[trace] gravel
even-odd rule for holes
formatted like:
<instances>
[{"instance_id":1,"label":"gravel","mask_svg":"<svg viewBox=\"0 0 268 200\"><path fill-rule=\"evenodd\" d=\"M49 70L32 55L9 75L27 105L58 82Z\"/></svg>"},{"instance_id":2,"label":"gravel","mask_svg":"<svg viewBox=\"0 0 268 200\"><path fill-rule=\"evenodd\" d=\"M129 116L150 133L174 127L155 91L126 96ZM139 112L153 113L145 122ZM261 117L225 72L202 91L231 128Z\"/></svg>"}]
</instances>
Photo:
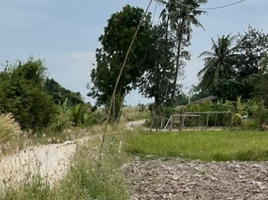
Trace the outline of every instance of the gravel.
<instances>
[{"instance_id":1,"label":"gravel","mask_svg":"<svg viewBox=\"0 0 268 200\"><path fill-rule=\"evenodd\" d=\"M185 200L197 199L208 200L212 199L221 200L241 200L248 199L261 200L268 199L268 162L238 162L234 161L230 162L212 162L190 161L186 161L176 158L165 161L160 159L151 161L138 161L126 164L122 168L132 190L132 200L160 200L164 199Z\"/></svg>"}]
</instances>

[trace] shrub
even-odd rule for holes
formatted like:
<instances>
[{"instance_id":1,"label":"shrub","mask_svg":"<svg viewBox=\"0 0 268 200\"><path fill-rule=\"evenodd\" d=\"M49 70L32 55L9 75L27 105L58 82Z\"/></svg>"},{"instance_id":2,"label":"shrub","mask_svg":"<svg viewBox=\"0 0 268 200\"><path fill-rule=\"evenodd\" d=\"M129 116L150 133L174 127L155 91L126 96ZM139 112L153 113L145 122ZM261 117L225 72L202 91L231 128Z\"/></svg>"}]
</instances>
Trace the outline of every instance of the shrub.
<instances>
[{"instance_id":1,"label":"shrub","mask_svg":"<svg viewBox=\"0 0 268 200\"><path fill-rule=\"evenodd\" d=\"M26 63L18 62L13 65L8 63L5 67L4 71L0 72L0 108L1 112L6 113L12 113L17 122L19 122L22 129L36 131L40 132L41 129L48 127L53 120L57 111L56 106L53 101L51 96L44 91L43 87L43 83L45 75L45 68L41 60L35 60L31 57Z\"/></svg>"}]
</instances>

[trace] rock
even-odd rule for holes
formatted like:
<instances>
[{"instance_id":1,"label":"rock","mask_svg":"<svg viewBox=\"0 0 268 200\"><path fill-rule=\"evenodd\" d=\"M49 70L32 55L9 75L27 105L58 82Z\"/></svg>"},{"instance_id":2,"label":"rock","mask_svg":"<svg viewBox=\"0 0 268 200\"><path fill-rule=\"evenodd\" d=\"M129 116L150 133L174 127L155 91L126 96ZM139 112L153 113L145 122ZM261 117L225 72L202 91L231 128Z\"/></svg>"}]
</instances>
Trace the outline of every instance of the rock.
<instances>
[{"instance_id":1,"label":"rock","mask_svg":"<svg viewBox=\"0 0 268 200\"><path fill-rule=\"evenodd\" d=\"M179 180L179 176L177 175L173 175L172 178L172 180L176 180L174 181Z\"/></svg>"}]
</instances>

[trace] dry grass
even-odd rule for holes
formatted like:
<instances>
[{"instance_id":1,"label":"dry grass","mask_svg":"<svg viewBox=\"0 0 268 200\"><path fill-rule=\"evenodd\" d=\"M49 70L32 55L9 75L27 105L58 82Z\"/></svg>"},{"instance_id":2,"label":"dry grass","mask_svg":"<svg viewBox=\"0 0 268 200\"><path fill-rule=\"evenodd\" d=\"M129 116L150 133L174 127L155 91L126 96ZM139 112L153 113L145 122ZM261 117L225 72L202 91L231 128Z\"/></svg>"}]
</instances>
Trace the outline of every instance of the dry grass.
<instances>
[{"instance_id":1,"label":"dry grass","mask_svg":"<svg viewBox=\"0 0 268 200\"><path fill-rule=\"evenodd\" d=\"M122 113L120 121L122 123L126 123L126 122L139 120L146 119L150 119L150 114L149 110L145 107L143 111L142 111L140 107L124 107L122 111Z\"/></svg>"},{"instance_id":2,"label":"dry grass","mask_svg":"<svg viewBox=\"0 0 268 200\"><path fill-rule=\"evenodd\" d=\"M6 113L8 114L0 114L0 157L12 151L17 150L18 150L18 144L17 142L22 132L20 128L20 125L16 122L11 113Z\"/></svg>"}]
</instances>

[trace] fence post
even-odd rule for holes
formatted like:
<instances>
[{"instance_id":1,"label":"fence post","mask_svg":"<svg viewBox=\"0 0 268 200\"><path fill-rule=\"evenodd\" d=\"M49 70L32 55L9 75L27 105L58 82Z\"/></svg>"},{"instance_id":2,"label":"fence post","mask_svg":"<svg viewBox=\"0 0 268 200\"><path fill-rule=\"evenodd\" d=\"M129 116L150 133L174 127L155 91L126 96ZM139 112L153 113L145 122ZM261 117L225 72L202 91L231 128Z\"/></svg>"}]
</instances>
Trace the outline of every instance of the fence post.
<instances>
[{"instance_id":1,"label":"fence post","mask_svg":"<svg viewBox=\"0 0 268 200\"><path fill-rule=\"evenodd\" d=\"M179 127L179 132L182 131L184 124L184 115L183 117L184 111L184 107L182 107L180 113Z\"/></svg>"}]
</instances>

